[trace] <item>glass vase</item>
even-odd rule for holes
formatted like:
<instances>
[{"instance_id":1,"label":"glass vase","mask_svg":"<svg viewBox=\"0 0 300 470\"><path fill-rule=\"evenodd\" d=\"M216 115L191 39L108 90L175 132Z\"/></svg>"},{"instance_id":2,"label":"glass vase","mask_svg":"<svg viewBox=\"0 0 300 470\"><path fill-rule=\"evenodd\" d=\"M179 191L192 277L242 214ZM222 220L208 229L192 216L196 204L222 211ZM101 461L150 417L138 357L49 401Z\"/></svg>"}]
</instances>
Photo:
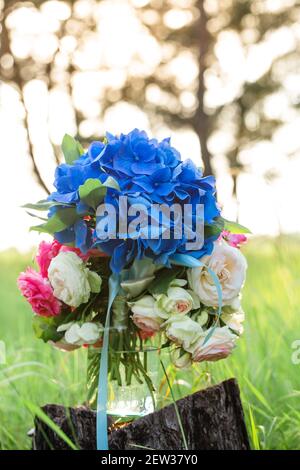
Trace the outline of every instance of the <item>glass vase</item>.
<instances>
[{"instance_id":1,"label":"glass vase","mask_svg":"<svg viewBox=\"0 0 300 470\"><path fill-rule=\"evenodd\" d=\"M160 374L159 375L160 364L159 360L160 352L157 348L152 350L146 350L142 352L127 352L127 363L120 363L118 373L118 377L114 377L109 373L108 392L108 401L107 408L108 414L115 420L119 422L127 422L151 413L156 409L158 401ZM130 378L132 363L139 364L139 373L133 373Z\"/></svg>"},{"instance_id":2,"label":"glass vase","mask_svg":"<svg viewBox=\"0 0 300 470\"><path fill-rule=\"evenodd\" d=\"M159 390L162 377L160 362L162 352L160 344L160 336L158 335L153 339L140 341L138 332L127 329L127 328L117 331L112 328L110 330L110 340L108 370L108 391L107 414L112 417L114 422L119 423L129 422L151 413L158 407L159 401ZM88 400L89 404L92 408L96 408L98 385L99 369L101 354L101 349L90 348L88 355ZM119 349L116 345L120 345Z\"/></svg>"}]
</instances>

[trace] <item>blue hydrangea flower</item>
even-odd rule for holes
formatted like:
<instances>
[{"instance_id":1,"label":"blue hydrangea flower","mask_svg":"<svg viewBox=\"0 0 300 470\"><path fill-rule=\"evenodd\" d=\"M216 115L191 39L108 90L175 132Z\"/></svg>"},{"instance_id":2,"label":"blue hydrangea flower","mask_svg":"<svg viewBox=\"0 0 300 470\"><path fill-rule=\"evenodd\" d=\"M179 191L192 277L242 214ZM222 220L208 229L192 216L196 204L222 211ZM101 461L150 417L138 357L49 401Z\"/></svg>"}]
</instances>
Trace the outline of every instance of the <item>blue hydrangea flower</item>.
<instances>
[{"instance_id":1,"label":"blue hydrangea flower","mask_svg":"<svg viewBox=\"0 0 300 470\"><path fill-rule=\"evenodd\" d=\"M108 175L101 171L99 164L92 162L91 164L85 156L83 160L79 162L79 160L72 165L66 164L61 164L56 168L54 185L56 189L48 198L50 200L62 203L75 203L79 202L79 194L78 192L79 186L83 185L86 180L90 178L95 178L103 182L107 179ZM85 164L82 162L88 162Z\"/></svg>"},{"instance_id":2,"label":"blue hydrangea flower","mask_svg":"<svg viewBox=\"0 0 300 470\"><path fill-rule=\"evenodd\" d=\"M159 239L139 238L125 238L121 233L117 239L108 238L99 240L96 232L84 217L92 211L80 200L78 188L89 178L95 178L103 182L111 175L118 183L121 191L109 188L105 197L105 202L113 204L118 214L118 199L120 195L127 196L130 205L139 202L149 206L153 203L163 203L169 205L176 203L181 205L192 204L192 220L195 225L196 211L196 204L204 204L204 218L206 224L212 224L220 214L215 195L215 179L211 177L203 177L202 173L191 160L182 161L179 152L170 145L170 138L160 142L147 136L146 132L135 129L129 133L117 136L107 133L106 142L93 142L86 153L71 165L65 164L59 165L55 173L55 183L56 191L50 195L49 200L76 206L79 219L75 224L55 234L55 238L62 243L72 243L84 252L93 247L97 247L111 257L111 269L118 273L135 259L150 258L156 263L170 266L170 259L176 253L187 253L185 236L178 240L171 236L169 240L162 239L163 226L158 227ZM202 250L188 252L189 255L199 258L206 254L210 254L218 234L205 239ZM171 227L171 235L174 228L174 223Z\"/></svg>"},{"instance_id":3,"label":"blue hydrangea flower","mask_svg":"<svg viewBox=\"0 0 300 470\"><path fill-rule=\"evenodd\" d=\"M152 195L152 200L156 202L156 196L162 197L167 196L173 191L175 186L176 186L176 182L172 181L172 173L170 167L164 167L153 172L151 175L134 177L132 180L133 183L131 189L138 192L145 191L147 194Z\"/></svg>"},{"instance_id":4,"label":"blue hydrangea flower","mask_svg":"<svg viewBox=\"0 0 300 470\"><path fill-rule=\"evenodd\" d=\"M156 171L165 167L172 168L176 167L181 160L179 152L170 145L170 140L166 139L159 143L156 139L149 139L146 132L135 129L126 135L122 133L119 138L110 134L107 134L108 143L100 158L100 164L103 169L113 175L126 179L126 184L130 185L132 178L139 175L151 175Z\"/></svg>"}]
</instances>

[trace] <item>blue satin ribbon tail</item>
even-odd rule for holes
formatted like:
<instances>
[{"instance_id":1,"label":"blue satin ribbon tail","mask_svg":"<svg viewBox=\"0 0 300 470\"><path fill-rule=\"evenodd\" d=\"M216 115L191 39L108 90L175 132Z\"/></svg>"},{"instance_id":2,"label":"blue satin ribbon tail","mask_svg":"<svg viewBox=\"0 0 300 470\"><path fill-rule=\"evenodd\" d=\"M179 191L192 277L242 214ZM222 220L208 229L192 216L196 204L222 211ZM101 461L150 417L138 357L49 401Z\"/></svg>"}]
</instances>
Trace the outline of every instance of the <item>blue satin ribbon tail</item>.
<instances>
[{"instance_id":1,"label":"blue satin ribbon tail","mask_svg":"<svg viewBox=\"0 0 300 470\"><path fill-rule=\"evenodd\" d=\"M120 285L119 275L112 274L109 279L109 294L107 312L103 338L103 344L101 354L99 374L98 389L96 424L97 442L97 450L108 450L107 416L108 383L108 355L109 339L110 317L112 304L118 293Z\"/></svg>"}]
</instances>

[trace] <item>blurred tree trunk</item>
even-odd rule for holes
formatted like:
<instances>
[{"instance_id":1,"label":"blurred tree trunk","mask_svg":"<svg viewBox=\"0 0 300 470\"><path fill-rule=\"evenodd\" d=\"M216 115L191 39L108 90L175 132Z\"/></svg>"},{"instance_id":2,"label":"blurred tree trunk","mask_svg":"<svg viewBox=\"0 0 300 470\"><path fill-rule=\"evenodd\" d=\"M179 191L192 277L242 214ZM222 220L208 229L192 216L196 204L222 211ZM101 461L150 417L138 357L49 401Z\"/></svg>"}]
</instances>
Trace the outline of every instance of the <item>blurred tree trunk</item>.
<instances>
[{"instance_id":1,"label":"blurred tree trunk","mask_svg":"<svg viewBox=\"0 0 300 470\"><path fill-rule=\"evenodd\" d=\"M208 145L207 144L210 130L209 129L209 116L205 113L204 98L206 88L205 85L205 72L207 68L207 54L210 47L211 37L207 27L207 23L208 19L204 7L203 0L198 0L197 5L200 13L200 17L198 25L199 31L199 64L198 87L197 93L198 107L194 117L194 121L193 126L194 130L198 136L200 142L201 154L204 167L204 174L206 175L213 174L213 169L211 163L211 155L208 149Z\"/></svg>"},{"instance_id":2,"label":"blurred tree trunk","mask_svg":"<svg viewBox=\"0 0 300 470\"><path fill-rule=\"evenodd\" d=\"M35 158L34 146L32 141L29 122L29 111L26 105L24 97L24 87L27 82L23 80L21 72L21 66L20 62L15 60L13 77L7 77L1 73L1 68L0 71L0 80L9 84L15 84L19 94L20 100L24 110L24 117L23 122L26 133L26 138L28 146L28 151L32 164L34 175L38 184L42 187L46 194L50 192L41 174ZM0 43L0 58L6 55L12 55L9 33L6 24L6 18L18 2L16 0L12 0L4 3L4 10L2 11Z\"/></svg>"}]
</instances>

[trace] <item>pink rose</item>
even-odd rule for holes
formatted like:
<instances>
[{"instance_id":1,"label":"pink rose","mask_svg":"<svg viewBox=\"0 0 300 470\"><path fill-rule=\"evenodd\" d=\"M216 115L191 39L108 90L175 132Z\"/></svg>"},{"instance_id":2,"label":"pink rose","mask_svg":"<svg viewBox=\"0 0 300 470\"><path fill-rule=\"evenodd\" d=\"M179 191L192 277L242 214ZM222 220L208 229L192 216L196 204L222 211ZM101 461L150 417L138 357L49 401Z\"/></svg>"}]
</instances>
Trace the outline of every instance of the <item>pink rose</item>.
<instances>
[{"instance_id":1,"label":"pink rose","mask_svg":"<svg viewBox=\"0 0 300 470\"><path fill-rule=\"evenodd\" d=\"M155 319L156 318L151 318L147 316L142 316L138 314L133 314L132 319L134 323L139 329L147 334L152 335L159 331L160 327L160 322Z\"/></svg>"},{"instance_id":2,"label":"pink rose","mask_svg":"<svg viewBox=\"0 0 300 470\"><path fill-rule=\"evenodd\" d=\"M48 278L48 269L52 259L56 257L60 252L66 252L71 251L76 253L83 261L87 261L89 254L85 255L77 248L67 246L60 244L58 241L54 240L51 243L43 241L40 243L37 256L36 255L36 260L39 267L41 275L45 278Z\"/></svg>"},{"instance_id":3,"label":"pink rose","mask_svg":"<svg viewBox=\"0 0 300 470\"><path fill-rule=\"evenodd\" d=\"M150 295L146 295L141 298L135 302L129 303L132 313L132 320L137 327L141 330L150 335L158 332L163 321L159 316L155 308L155 299Z\"/></svg>"},{"instance_id":4,"label":"pink rose","mask_svg":"<svg viewBox=\"0 0 300 470\"><path fill-rule=\"evenodd\" d=\"M224 327L217 327L213 332L210 338L206 342L206 336L209 334L210 330L208 330L202 334L189 350L192 354L192 358L194 362L213 361L217 361L225 358L229 356L235 346L235 343L238 337L231 332L229 328L226 326Z\"/></svg>"},{"instance_id":5,"label":"pink rose","mask_svg":"<svg viewBox=\"0 0 300 470\"><path fill-rule=\"evenodd\" d=\"M31 305L34 312L41 316L50 317L59 315L61 310L61 302L54 297L52 288L48 280L44 278L41 274L33 270L32 268L28 268L26 271L21 273L18 279L18 286L22 294Z\"/></svg>"},{"instance_id":6,"label":"pink rose","mask_svg":"<svg viewBox=\"0 0 300 470\"><path fill-rule=\"evenodd\" d=\"M226 240L230 246L237 248L239 248L241 244L246 243L247 241L247 237L243 234L233 234L228 231L222 231L220 238L222 238Z\"/></svg>"}]
</instances>

